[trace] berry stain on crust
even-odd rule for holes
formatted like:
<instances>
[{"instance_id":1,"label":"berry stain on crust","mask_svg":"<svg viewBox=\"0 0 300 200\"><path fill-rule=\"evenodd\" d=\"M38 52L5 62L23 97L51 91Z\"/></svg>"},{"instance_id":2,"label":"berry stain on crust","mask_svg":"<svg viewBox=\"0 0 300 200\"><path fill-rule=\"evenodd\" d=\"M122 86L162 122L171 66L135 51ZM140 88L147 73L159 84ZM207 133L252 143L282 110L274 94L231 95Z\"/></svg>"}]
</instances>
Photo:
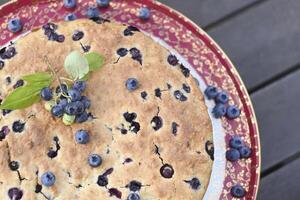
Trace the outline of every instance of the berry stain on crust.
<instances>
[{"instance_id":1,"label":"berry stain on crust","mask_svg":"<svg viewBox=\"0 0 300 200\"><path fill-rule=\"evenodd\" d=\"M110 188L108 191L110 195L110 196L114 196L120 199L122 198L122 192L115 188Z\"/></svg>"},{"instance_id":2,"label":"berry stain on crust","mask_svg":"<svg viewBox=\"0 0 300 200\"><path fill-rule=\"evenodd\" d=\"M172 126L171 124L172 129L172 133L175 137L177 134L179 125L175 122L172 122Z\"/></svg>"},{"instance_id":3,"label":"berry stain on crust","mask_svg":"<svg viewBox=\"0 0 300 200\"><path fill-rule=\"evenodd\" d=\"M198 178L195 177L190 180L184 180L184 182L188 183L193 190L198 190L200 188L201 184Z\"/></svg>"},{"instance_id":4,"label":"berry stain on crust","mask_svg":"<svg viewBox=\"0 0 300 200\"><path fill-rule=\"evenodd\" d=\"M139 32L139 29L133 26L128 26L124 31L124 33L123 31L124 36L131 36L135 33L133 32Z\"/></svg>"},{"instance_id":5,"label":"berry stain on crust","mask_svg":"<svg viewBox=\"0 0 300 200\"><path fill-rule=\"evenodd\" d=\"M132 59L138 61L142 66L142 56L140 50L134 47L135 48L131 48L129 51L131 55Z\"/></svg>"},{"instance_id":6,"label":"berry stain on crust","mask_svg":"<svg viewBox=\"0 0 300 200\"><path fill-rule=\"evenodd\" d=\"M159 116L154 116L151 121L151 125L154 130L157 131L163 126L163 121L161 117Z\"/></svg>"},{"instance_id":7,"label":"berry stain on crust","mask_svg":"<svg viewBox=\"0 0 300 200\"><path fill-rule=\"evenodd\" d=\"M205 144L205 149L211 160L214 160L214 147L212 142L211 141L207 141Z\"/></svg>"}]
</instances>

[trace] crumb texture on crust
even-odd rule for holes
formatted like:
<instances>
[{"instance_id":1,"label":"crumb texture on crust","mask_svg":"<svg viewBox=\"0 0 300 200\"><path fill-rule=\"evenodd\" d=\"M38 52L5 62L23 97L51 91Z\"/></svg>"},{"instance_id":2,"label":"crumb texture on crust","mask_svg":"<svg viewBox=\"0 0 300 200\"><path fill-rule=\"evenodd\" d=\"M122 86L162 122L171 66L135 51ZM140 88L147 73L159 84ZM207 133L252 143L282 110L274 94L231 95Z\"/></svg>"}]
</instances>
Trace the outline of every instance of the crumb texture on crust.
<instances>
[{"instance_id":1,"label":"crumb texture on crust","mask_svg":"<svg viewBox=\"0 0 300 200\"><path fill-rule=\"evenodd\" d=\"M164 48L142 33L134 31L132 35L124 36L124 30L128 27L114 23L108 23L98 24L89 20L79 20L72 22L59 22L57 32L65 36L65 41L61 43L48 40L42 30L35 31L18 40L14 46L17 53L13 58L5 60L5 65L0 72L0 97L5 98L13 89L13 85L24 75L47 70L47 65L43 62L44 55L48 57L53 67L59 70L60 75L65 76L63 68L64 59L71 51L76 50L82 51L81 44L91 46L90 51L96 51L105 56L105 63L102 69L91 74L85 94L92 102L90 110L95 118L82 124L75 124L71 126L65 126L60 119L53 118L49 112L45 110L42 101L26 109L13 111L5 115L0 114L0 128L7 126L10 131L0 142L0 193L1 199L8 199L8 189L15 187L20 188L23 192L22 200L55 199L59 200L80 199L84 200L99 199L119 199L115 193L121 192L121 199L125 200L130 192L127 186L131 181L135 180L143 184L138 192L142 200L197 200L202 199L207 188L212 168L213 162L205 149L206 141L212 141L212 127L203 96L194 78L188 74L185 68L179 64L173 66L168 63L169 52ZM37 185L41 185L40 177L46 170L55 173L56 181L52 187L43 186L41 191L36 192ZM74 136L76 131L81 129L89 130L90 136L90 141L87 145L76 144ZM101 155L103 162L99 168L91 168L87 162L88 154L95 153ZM141 60L132 59L130 51L123 57L119 57L116 52L119 48L138 49L141 54ZM135 77L139 82L139 89L132 91L126 90L125 81L130 77ZM97 178L110 168L114 170L107 176L108 184L105 188L97 184ZM164 164L170 165L174 171L172 178L164 178L160 172ZM19 133L12 130L12 124L19 119L24 125L24 130ZM79 41L72 41L72 35L76 29L84 32L84 37ZM133 122L127 122L124 118L125 112L137 114ZM47 155L48 151L56 149L58 144L60 148L57 152L57 156L51 159ZM200 187L193 189L190 181L196 177L200 182ZM10 161L17 161L19 165L18 169L14 171L9 166ZM126 135L121 133L121 129L127 129ZM11 83L7 83L6 77L11 77ZM58 138L57 143L54 137Z\"/></svg>"}]
</instances>

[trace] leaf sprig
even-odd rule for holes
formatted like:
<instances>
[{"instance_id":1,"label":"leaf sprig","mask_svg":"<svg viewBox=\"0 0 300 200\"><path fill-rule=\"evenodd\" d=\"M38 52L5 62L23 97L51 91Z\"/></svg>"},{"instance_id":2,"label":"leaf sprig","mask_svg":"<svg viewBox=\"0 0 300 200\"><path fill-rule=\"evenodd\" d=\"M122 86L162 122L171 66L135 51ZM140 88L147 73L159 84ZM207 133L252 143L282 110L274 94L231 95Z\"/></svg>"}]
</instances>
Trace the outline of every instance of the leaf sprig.
<instances>
[{"instance_id":1,"label":"leaf sprig","mask_svg":"<svg viewBox=\"0 0 300 200\"><path fill-rule=\"evenodd\" d=\"M52 73L46 72L39 72L21 77L22 80L26 81L25 86L20 87L15 90L8 95L0 106L0 109L7 109L12 110L23 109L28 107L40 101L40 92L43 88L48 87L52 84L56 77L57 78L60 86L60 78L74 81L81 80L87 80L90 72L96 71L102 67L104 63L104 57L96 52L92 52L87 54L83 54L78 51L72 51L65 59L64 64L64 68L66 72L69 76L69 78L57 77L54 70L51 69ZM51 65L48 61L47 66Z\"/></svg>"}]
</instances>

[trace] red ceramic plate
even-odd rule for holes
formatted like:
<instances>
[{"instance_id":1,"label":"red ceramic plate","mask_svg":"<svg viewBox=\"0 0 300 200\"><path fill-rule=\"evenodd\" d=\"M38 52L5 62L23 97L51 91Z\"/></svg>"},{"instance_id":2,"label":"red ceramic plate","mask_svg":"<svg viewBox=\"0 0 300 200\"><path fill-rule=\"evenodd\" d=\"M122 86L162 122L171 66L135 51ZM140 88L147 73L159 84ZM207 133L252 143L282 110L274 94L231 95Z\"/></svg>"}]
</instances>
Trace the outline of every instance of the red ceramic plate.
<instances>
[{"instance_id":1,"label":"red ceramic plate","mask_svg":"<svg viewBox=\"0 0 300 200\"><path fill-rule=\"evenodd\" d=\"M215 158L211 180L206 194L204 200L227 200L234 199L230 193L231 187L236 184L241 184L246 190L246 196L241 199L254 200L256 197L259 181L260 163L260 151L259 134L255 116L250 99L248 95L245 87L238 73L232 63L221 49L206 33L190 20L178 12L160 3L150 0L112 0L109 8L101 9L102 16L123 23L134 25L158 40L173 52L177 52L189 65L193 70L194 75L201 77L202 91L205 85L215 85L227 91L230 95L230 104L234 104L238 105L242 112L240 117L234 120L223 119L221 120L212 120L214 128ZM7 29L7 23L10 18L19 17L22 21L24 26L21 34L29 31L49 21L62 21L67 12L74 12L79 17L85 17L85 12L88 6L93 5L95 1L87 0L79 0L77 8L72 11L62 8L62 0L17 0L4 5L0 9L0 45L1 47L19 35L10 33ZM228 141L232 135L241 135L246 144L252 148L252 154L250 159L240 161L232 163L225 160L225 153ZM145 22L135 16L141 6L146 6L151 9L151 19ZM209 105L208 101L205 102Z\"/></svg>"}]
</instances>

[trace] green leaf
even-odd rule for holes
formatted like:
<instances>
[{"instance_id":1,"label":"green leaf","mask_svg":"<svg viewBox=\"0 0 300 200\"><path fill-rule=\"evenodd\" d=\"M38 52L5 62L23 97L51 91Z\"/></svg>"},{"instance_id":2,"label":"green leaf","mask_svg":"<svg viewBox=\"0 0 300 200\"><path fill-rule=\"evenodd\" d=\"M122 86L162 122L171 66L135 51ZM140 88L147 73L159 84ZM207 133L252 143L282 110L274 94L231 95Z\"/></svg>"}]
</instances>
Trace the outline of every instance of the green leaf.
<instances>
[{"instance_id":1,"label":"green leaf","mask_svg":"<svg viewBox=\"0 0 300 200\"><path fill-rule=\"evenodd\" d=\"M104 62L104 57L96 52L91 52L87 54L85 54L85 56L88 62L89 68L90 71L94 71L99 69L103 66Z\"/></svg>"},{"instance_id":2,"label":"green leaf","mask_svg":"<svg viewBox=\"0 0 300 200\"><path fill-rule=\"evenodd\" d=\"M78 51L72 51L66 58L64 64L65 71L75 80L77 80L82 78L89 72L89 68L87 59L85 58L83 54L82 54Z\"/></svg>"},{"instance_id":3,"label":"green leaf","mask_svg":"<svg viewBox=\"0 0 300 200\"><path fill-rule=\"evenodd\" d=\"M28 75L23 76L21 79L25 81L29 84L34 84L40 82L49 82L49 84L52 82L53 78L54 77L50 74L46 72L40 72L36 73Z\"/></svg>"},{"instance_id":4,"label":"green leaf","mask_svg":"<svg viewBox=\"0 0 300 200\"><path fill-rule=\"evenodd\" d=\"M90 73L86 74L83 78L79 79L82 81L87 81L89 79L90 75Z\"/></svg>"},{"instance_id":5,"label":"green leaf","mask_svg":"<svg viewBox=\"0 0 300 200\"><path fill-rule=\"evenodd\" d=\"M36 84L31 84L21 87L20 87L15 90L8 96L7 96L2 105L0 105L0 109L11 109L9 110L23 109L28 107L32 105L40 100L40 93L41 89L47 86L45 83L40 83Z\"/></svg>"}]
</instances>

